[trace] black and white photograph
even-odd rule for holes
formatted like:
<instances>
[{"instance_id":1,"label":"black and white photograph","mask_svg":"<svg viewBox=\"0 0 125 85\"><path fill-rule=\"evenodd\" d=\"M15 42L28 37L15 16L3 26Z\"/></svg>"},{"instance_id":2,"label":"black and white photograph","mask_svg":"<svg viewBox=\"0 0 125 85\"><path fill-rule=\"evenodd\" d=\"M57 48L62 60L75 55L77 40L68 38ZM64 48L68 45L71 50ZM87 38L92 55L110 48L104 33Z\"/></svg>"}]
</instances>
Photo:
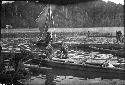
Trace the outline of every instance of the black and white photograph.
<instances>
[{"instance_id":1,"label":"black and white photograph","mask_svg":"<svg viewBox=\"0 0 125 85\"><path fill-rule=\"evenodd\" d=\"M1 32L0 47L1 51L0 60L0 85L125 85L125 41L124 18L124 0L37 0L33 1L29 0L25 1L1 1Z\"/></svg>"}]
</instances>

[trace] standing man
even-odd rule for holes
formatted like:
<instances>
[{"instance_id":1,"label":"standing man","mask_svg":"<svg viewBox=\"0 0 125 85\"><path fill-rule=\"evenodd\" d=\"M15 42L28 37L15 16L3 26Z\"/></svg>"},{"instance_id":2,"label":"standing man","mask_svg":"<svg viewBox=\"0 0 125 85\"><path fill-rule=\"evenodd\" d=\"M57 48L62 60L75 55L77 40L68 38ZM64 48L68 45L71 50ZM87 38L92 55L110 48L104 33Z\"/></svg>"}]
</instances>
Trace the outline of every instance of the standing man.
<instances>
[{"instance_id":1,"label":"standing man","mask_svg":"<svg viewBox=\"0 0 125 85\"><path fill-rule=\"evenodd\" d=\"M91 36L90 35L90 31L89 30L87 34L89 35L87 37Z\"/></svg>"},{"instance_id":2,"label":"standing man","mask_svg":"<svg viewBox=\"0 0 125 85\"><path fill-rule=\"evenodd\" d=\"M3 57L4 56L0 55L0 63L3 63ZM0 50L2 51L2 46L0 46Z\"/></svg>"},{"instance_id":3,"label":"standing man","mask_svg":"<svg viewBox=\"0 0 125 85\"><path fill-rule=\"evenodd\" d=\"M122 34L121 31L116 31L116 38L118 43L120 41L121 43L121 38Z\"/></svg>"},{"instance_id":4,"label":"standing man","mask_svg":"<svg viewBox=\"0 0 125 85\"><path fill-rule=\"evenodd\" d=\"M43 46L41 47L46 47L52 39L50 33L46 31L48 31L48 27L47 23L45 23L45 27L42 33L43 34L43 38L39 40L39 41L35 44L39 47ZM41 29L42 29L42 28L41 27Z\"/></svg>"}]
</instances>

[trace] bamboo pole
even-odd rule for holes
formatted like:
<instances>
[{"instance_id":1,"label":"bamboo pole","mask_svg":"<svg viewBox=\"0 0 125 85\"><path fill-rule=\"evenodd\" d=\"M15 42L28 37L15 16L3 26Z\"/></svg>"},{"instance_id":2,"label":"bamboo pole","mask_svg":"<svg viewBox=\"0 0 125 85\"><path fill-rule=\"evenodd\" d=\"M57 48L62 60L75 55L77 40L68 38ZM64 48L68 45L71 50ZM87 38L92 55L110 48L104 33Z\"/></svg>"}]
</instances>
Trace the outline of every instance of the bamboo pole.
<instances>
[{"instance_id":1,"label":"bamboo pole","mask_svg":"<svg viewBox=\"0 0 125 85\"><path fill-rule=\"evenodd\" d=\"M124 43L124 51L125 49L125 28L124 31L124 41L123 39Z\"/></svg>"}]
</instances>

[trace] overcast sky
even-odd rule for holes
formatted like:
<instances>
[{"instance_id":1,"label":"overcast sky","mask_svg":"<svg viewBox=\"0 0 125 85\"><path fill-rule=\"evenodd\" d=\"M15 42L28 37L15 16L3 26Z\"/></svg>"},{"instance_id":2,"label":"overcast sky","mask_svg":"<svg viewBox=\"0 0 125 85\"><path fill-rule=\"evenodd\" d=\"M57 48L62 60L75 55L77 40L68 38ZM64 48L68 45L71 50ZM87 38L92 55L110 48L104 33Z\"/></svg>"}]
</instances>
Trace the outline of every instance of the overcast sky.
<instances>
[{"instance_id":1,"label":"overcast sky","mask_svg":"<svg viewBox=\"0 0 125 85\"><path fill-rule=\"evenodd\" d=\"M124 0L102 0L106 2L111 1L117 4L119 4L119 3L123 5L124 5ZM2 1L2 5L3 4L8 2L11 3L15 1Z\"/></svg>"},{"instance_id":2,"label":"overcast sky","mask_svg":"<svg viewBox=\"0 0 125 85\"><path fill-rule=\"evenodd\" d=\"M117 4L121 3L120 4L124 5L124 0L102 0L106 2L110 1L115 3Z\"/></svg>"},{"instance_id":3,"label":"overcast sky","mask_svg":"<svg viewBox=\"0 0 125 85\"><path fill-rule=\"evenodd\" d=\"M11 3L15 1L2 1L2 5L3 4L8 2Z\"/></svg>"}]
</instances>

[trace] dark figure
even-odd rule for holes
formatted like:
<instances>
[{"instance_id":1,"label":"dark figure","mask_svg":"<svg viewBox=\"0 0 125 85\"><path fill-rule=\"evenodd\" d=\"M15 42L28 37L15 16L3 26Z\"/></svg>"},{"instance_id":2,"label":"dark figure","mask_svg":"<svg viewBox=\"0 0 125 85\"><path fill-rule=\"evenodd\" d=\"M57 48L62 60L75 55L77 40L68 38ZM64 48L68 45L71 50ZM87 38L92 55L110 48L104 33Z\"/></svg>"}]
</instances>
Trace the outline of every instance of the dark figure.
<instances>
[{"instance_id":1,"label":"dark figure","mask_svg":"<svg viewBox=\"0 0 125 85\"><path fill-rule=\"evenodd\" d=\"M4 63L4 59L2 55L0 55L0 66L1 64L0 69L1 72L0 73L4 71L5 70ZM0 46L0 50L2 51L2 46Z\"/></svg>"},{"instance_id":2,"label":"dark figure","mask_svg":"<svg viewBox=\"0 0 125 85\"><path fill-rule=\"evenodd\" d=\"M45 39L46 45L47 47L49 43L52 39L51 36L49 32L48 31Z\"/></svg>"},{"instance_id":3,"label":"dark figure","mask_svg":"<svg viewBox=\"0 0 125 85\"><path fill-rule=\"evenodd\" d=\"M45 85L56 85L56 83L54 81L54 75L52 71L53 70L47 70L46 73L46 78Z\"/></svg>"},{"instance_id":4,"label":"dark figure","mask_svg":"<svg viewBox=\"0 0 125 85\"><path fill-rule=\"evenodd\" d=\"M39 47L43 47L43 48L47 47L49 43L52 39L51 40L51 36L49 32L47 32L49 27L48 26L47 22L45 22L44 29L45 30L41 30L42 32L43 37L46 37L38 41L36 45ZM39 28L42 29L44 28Z\"/></svg>"},{"instance_id":5,"label":"dark figure","mask_svg":"<svg viewBox=\"0 0 125 85\"><path fill-rule=\"evenodd\" d=\"M121 43L121 38L122 34L121 31L116 31L116 36L117 42L120 41Z\"/></svg>"},{"instance_id":6,"label":"dark figure","mask_svg":"<svg viewBox=\"0 0 125 85\"><path fill-rule=\"evenodd\" d=\"M52 39L49 32L47 32L45 38L40 40L41 41L38 41L36 45L39 47L43 46L41 47L47 47L49 43Z\"/></svg>"},{"instance_id":7,"label":"dark figure","mask_svg":"<svg viewBox=\"0 0 125 85\"><path fill-rule=\"evenodd\" d=\"M54 54L53 47L52 48L51 43L49 43L49 44L46 48L46 53L48 58L51 59L52 59L52 58Z\"/></svg>"},{"instance_id":8,"label":"dark figure","mask_svg":"<svg viewBox=\"0 0 125 85\"><path fill-rule=\"evenodd\" d=\"M60 49L61 53L65 54L64 55L64 58L67 58L68 56L68 47L65 45L64 44L62 41Z\"/></svg>"},{"instance_id":9,"label":"dark figure","mask_svg":"<svg viewBox=\"0 0 125 85\"><path fill-rule=\"evenodd\" d=\"M14 62L14 67L15 71L17 71L19 63L22 58L19 54L14 54L13 58L12 59L13 64Z\"/></svg>"},{"instance_id":10,"label":"dark figure","mask_svg":"<svg viewBox=\"0 0 125 85\"><path fill-rule=\"evenodd\" d=\"M90 35L90 31L88 31L88 36L87 37L91 36Z\"/></svg>"},{"instance_id":11,"label":"dark figure","mask_svg":"<svg viewBox=\"0 0 125 85\"><path fill-rule=\"evenodd\" d=\"M2 64L4 60L3 61L3 57L4 56L0 55L0 63ZM2 46L0 46L0 50L2 51Z\"/></svg>"},{"instance_id":12,"label":"dark figure","mask_svg":"<svg viewBox=\"0 0 125 85\"><path fill-rule=\"evenodd\" d=\"M61 51L59 49L56 53L56 57L59 58L61 58Z\"/></svg>"},{"instance_id":13,"label":"dark figure","mask_svg":"<svg viewBox=\"0 0 125 85\"><path fill-rule=\"evenodd\" d=\"M2 64L4 61L4 59L2 55L0 55L0 63ZM0 46L0 50L2 51L2 46Z\"/></svg>"},{"instance_id":14,"label":"dark figure","mask_svg":"<svg viewBox=\"0 0 125 85\"><path fill-rule=\"evenodd\" d=\"M2 51L2 46L0 46L0 50Z\"/></svg>"}]
</instances>

